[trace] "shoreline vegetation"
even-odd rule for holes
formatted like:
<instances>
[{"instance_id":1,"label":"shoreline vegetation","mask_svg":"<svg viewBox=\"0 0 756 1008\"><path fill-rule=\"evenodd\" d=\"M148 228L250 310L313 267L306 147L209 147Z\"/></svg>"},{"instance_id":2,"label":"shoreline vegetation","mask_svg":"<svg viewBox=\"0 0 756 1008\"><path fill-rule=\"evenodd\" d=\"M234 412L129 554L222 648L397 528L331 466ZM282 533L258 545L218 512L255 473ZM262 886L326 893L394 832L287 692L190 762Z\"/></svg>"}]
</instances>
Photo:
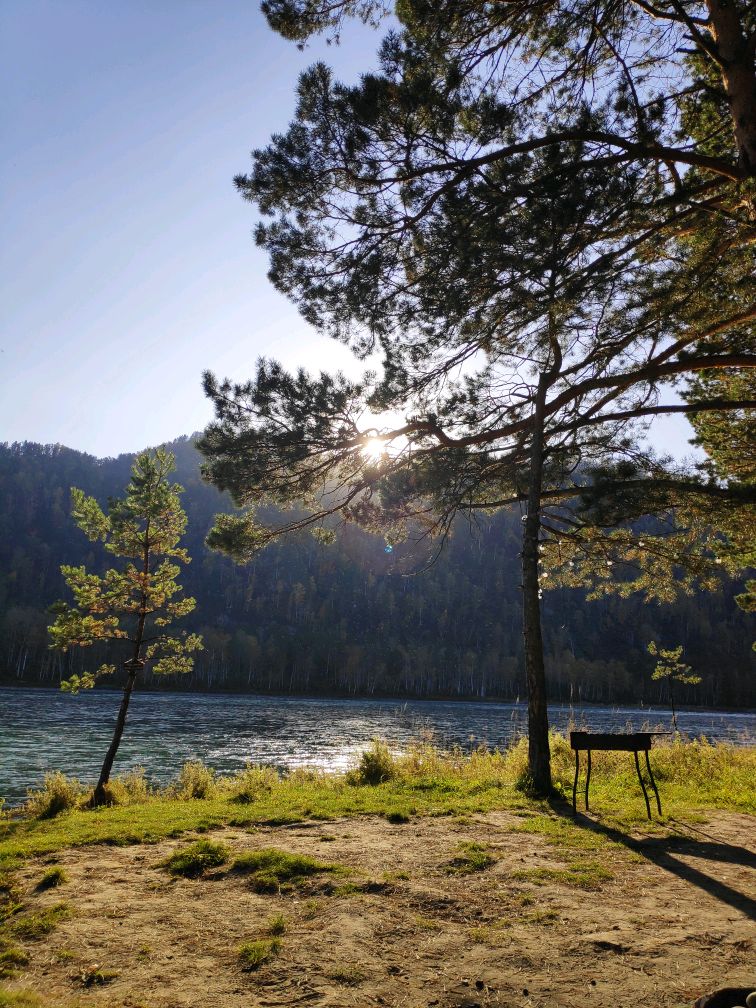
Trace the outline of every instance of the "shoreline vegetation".
<instances>
[{"instance_id":1,"label":"shoreline vegetation","mask_svg":"<svg viewBox=\"0 0 756 1008\"><path fill-rule=\"evenodd\" d=\"M106 807L87 808L92 788L53 772L20 810L0 813L0 1008L185 1008L198 1004L239 1006L294 1003L305 994L330 1006L360 1004L517 1005L575 1004L589 992L593 1006L609 1006L622 988L626 1005L682 1006L716 985L722 976L748 983L747 915L756 905L747 895L748 844L756 811L756 748L669 737L650 753L665 815L648 820L630 753L594 753L590 814L570 809L574 757L565 736L551 734L556 791L549 801L528 798L526 740L506 750L442 750L422 740L397 753L378 738L347 774L297 770L283 776L268 766L249 766L232 776L220 776L201 763L186 763L168 787L152 788L140 770L111 779Z\"/></svg>"},{"instance_id":2,"label":"shoreline vegetation","mask_svg":"<svg viewBox=\"0 0 756 1008\"><path fill-rule=\"evenodd\" d=\"M0 865L31 855L40 855L78 844L151 842L189 830L208 830L222 826L280 825L358 815L461 815L504 808L528 808L527 739L523 738L507 749L441 750L430 742L418 741L399 753L379 738L363 753L356 767L345 773L300 769L284 774L266 765L252 765L225 777L200 762L185 762L174 781L163 787L150 785L142 768L112 778L103 810L90 808L91 788L59 772L46 773L42 789L30 791L26 803L17 809L5 811L0 819ZM756 814L756 747L687 739L678 734L656 745L651 754L654 775L661 789L664 814L660 820L694 818L704 810L719 809ZM647 820L633 762L626 753L598 752L593 754L590 807L620 825L632 827ZM555 786L552 802L566 804L571 798L575 759L567 737L553 731L550 736Z\"/></svg>"}]
</instances>

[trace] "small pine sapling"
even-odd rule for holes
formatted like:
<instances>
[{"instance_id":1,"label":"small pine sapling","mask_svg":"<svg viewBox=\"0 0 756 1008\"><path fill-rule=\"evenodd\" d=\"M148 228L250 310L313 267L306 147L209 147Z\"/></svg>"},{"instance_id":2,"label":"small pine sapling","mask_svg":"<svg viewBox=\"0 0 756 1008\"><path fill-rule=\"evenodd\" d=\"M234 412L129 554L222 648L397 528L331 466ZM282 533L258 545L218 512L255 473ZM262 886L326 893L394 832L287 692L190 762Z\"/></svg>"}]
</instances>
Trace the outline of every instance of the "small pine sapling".
<instances>
[{"instance_id":1,"label":"small pine sapling","mask_svg":"<svg viewBox=\"0 0 756 1008\"><path fill-rule=\"evenodd\" d=\"M653 656L659 658L652 674L652 680L668 680L670 703L672 714L672 728L677 731L677 722L674 695L674 684L695 685L701 682L701 676L692 673L692 668L680 660L683 649L682 645L672 649L659 648L655 642L651 641L648 645L648 652Z\"/></svg>"},{"instance_id":2,"label":"small pine sapling","mask_svg":"<svg viewBox=\"0 0 756 1008\"><path fill-rule=\"evenodd\" d=\"M76 603L57 602L53 609L55 621L49 628L53 647L65 652L74 647L86 647L102 642L125 642L131 655L124 663L127 678L111 744L106 755L92 801L95 806L107 802L106 788L125 725L129 703L138 673L150 662L154 675L188 673L193 667L192 653L202 648L202 637L185 632L170 633L165 629L175 620L194 611L195 598L177 598L182 589L178 583L179 565L191 562L187 552L178 545L186 526L186 516L179 502L183 487L168 482L168 475L175 469L174 456L163 449L141 452L135 460L124 498L110 501L107 514L95 499L72 487L72 514L78 526L92 542L103 540L105 550L123 561L117 569L108 569L103 576L88 572L85 567L61 566L61 570ZM74 675L61 684L63 690L73 693L93 687L100 678L116 673L114 664L102 664L96 672Z\"/></svg>"}]
</instances>

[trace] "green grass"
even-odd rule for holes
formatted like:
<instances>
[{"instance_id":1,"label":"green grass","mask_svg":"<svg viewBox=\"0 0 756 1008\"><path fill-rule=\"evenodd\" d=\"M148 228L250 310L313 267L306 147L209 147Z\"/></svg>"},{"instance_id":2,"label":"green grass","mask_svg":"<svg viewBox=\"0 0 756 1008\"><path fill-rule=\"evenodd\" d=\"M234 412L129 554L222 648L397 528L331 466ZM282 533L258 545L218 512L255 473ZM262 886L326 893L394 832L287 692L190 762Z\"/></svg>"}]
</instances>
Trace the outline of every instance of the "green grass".
<instances>
[{"instance_id":1,"label":"green grass","mask_svg":"<svg viewBox=\"0 0 756 1008\"><path fill-rule=\"evenodd\" d=\"M396 825L401 824L405 824L411 821L411 816L402 810L391 810L385 813L385 817L388 822Z\"/></svg>"},{"instance_id":2,"label":"green grass","mask_svg":"<svg viewBox=\"0 0 756 1008\"><path fill-rule=\"evenodd\" d=\"M35 887L37 891L44 891L49 889L58 887L69 880L63 868L56 866L49 869L44 873Z\"/></svg>"},{"instance_id":3,"label":"green grass","mask_svg":"<svg viewBox=\"0 0 756 1008\"><path fill-rule=\"evenodd\" d=\"M0 979L8 978L14 975L18 968L22 967L28 963L28 957L24 951L16 946L5 941L0 936Z\"/></svg>"},{"instance_id":4,"label":"green grass","mask_svg":"<svg viewBox=\"0 0 756 1008\"><path fill-rule=\"evenodd\" d=\"M54 906L43 909L39 911L14 917L11 923L6 925L7 932L17 938L28 940L37 940L51 933L57 926L60 921L67 919L70 915L70 910L65 903L59 903Z\"/></svg>"},{"instance_id":5,"label":"green grass","mask_svg":"<svg viewBox=\"0 0 756 1008\"><path fill-rule=\"evenodd\" d=\"M577 861L563 869L553 869L543 867L519 870L512 873L513 878L539 885L554 883L587 890L600 890L605 882L611 881L614 877L611 872L595 862L581 862Z\"/></svg>"},{"instance_id":6,"label":"green grass","mask_svg":"<svg viewBox=\"0 0 756 1008\"><path fill-rule=\"evenodd\" d=\"M545 925L555 924L560 918L560 913L555 909L549 907L544 909L537 909L525 915L524 919L529 923Z\"/></svg>"},{"instance_id":7,"label":"green grass","mask_svg":"<svg viewBox=\"0 0 756 1008\"><path fill-rule=\"evenodd\" d=\"M0 1008L42 1008L42 1003L37 996L29 992L20 991L16 992L0 990Z\"/></svg>"},{"instance_id":8,"label":"green grass","mask_svg":"<svg viewBox=\"0 0 756 1008\"><path fill-rule=\"evenodd\" d=\"M329 978L335 982L343 986L358 986L364 982L367 978L367 974L357 966L347 967L333 971L328 974Z\"/></svg>"},{"instance_id":9,"label":"green grass","mask_svg":"<svg viewBox=\"0 0 756 1008\"><path fill-rule=\"evenodd\" d=\"M287 923L286 919L283 915L279 914L270 918L264 925L264 929L267 934L274 937L279 937L286 933L287 929Z\"/></svg>"},{"instance_id":10,"label":"green grass","mask_svg":"<svg viewBox=\"0 0 756 1008\"><path fill-rule=\"evenodd\" d=\"M228 862L230 854L229 850L225 845L207 840L202 840L177 851L161 863L171 875L192 878L196 878L211 868L218 867Z\"/></svg>"},{"instance_id":11,"label":"green grass","mask_svg":"<svg viewBox=\"0 0 756 1008\"><path fill-rule=\"evenodd\" d=\"M322 862L308 856L294 854L275 848L266 848L256 851L249 852L238 857L233 864L233 870L249 876L251 887L259 892L277 892L285 888L293 888L301 884L305 879L317 874L340 872L345 870L340 866Z\"/></svg>"},{"instance_id":12,"label":"green grass","mask_svg":"<svg viewBox=\"0 0 756 1008\"><path fill-rule=\"evenodd\" d=\"M375 815L402 817L451 814L460 817L476 813L504 809L517 813L535 812L541 819L523 818L520 830L540 833L563 847L588 849L605 841L554 813L547 804L526 798L514 786L526 766L527 750L524 741L505 752L477 750L467 755L460 750L444 752L429 745L416 745L400 758L381 749L380 758L368 760L369 768L380 763L381 772L331 775L297 771L284 778L248 767L234 778L203 777L205 798L178 798L170 788L159 794L131 788L127 804L94 810L72 809L49 818L5 817L0 820L0 868L11 868L30 856L53 853L72 846L101 843L121 845L154 842L190 831L206 831L226 825L243 827L317 819L325 821L346 816ZM660 788L665 815L678 821L692 820L714 808L756 812L756 748L711 745L702 740L686 744L677 739L652 749L651 760ZM660 829L648 825L632 757L625 753L594 753L590 808L619 829ZM551 736L554 781L566 796L571 796L574 756L563 736ZM363 782L388 774L389 778L376 785Z\"/></svg>"},{"instance_id":13,"label":"green grass","mask_svg":"<svg viewBox=\"0 0 756 1008\"><path fill-rule=\"evenodd\" d=\"M469 874L482 871L494 864L496 859L487 846L474 842L461 842L458 847L460 853L446 865L446 871L451 874Z\"/></svg>"},{"instance_id":14,"label":"green grass","mask_svg":"<svg viewBox=\"0 0 756 1008\"><path fill-rule=\"evenodd\" d=\"M247 971L253 971L258 969L281 951L281 942L274 938L270 940L258 940L245 943L239 947L238 956L243 969Z\"/></svg>"}]
</instances>

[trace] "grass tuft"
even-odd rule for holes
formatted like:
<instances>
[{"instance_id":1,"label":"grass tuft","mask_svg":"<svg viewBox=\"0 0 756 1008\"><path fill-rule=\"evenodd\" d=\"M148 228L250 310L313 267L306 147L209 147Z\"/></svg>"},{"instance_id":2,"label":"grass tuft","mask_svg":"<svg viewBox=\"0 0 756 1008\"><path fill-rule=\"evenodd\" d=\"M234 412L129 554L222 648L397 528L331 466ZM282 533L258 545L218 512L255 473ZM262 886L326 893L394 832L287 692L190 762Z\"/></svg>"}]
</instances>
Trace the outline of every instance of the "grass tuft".
<instances>
[{"instance_id":1,"label":"grass tuft","mask_svg":"<svg viewBox=\"0 0 756 1008\"><path fill-rule=\"evenodd\" d=\"M230 855L229 849L223 844L205 840L201 840L191 845L178 851L161 863L171 875L192 878L198 877L207 870L227 863Z\"/></svg>"},{"instance_id":2,"label":"grass tuft","mask_svg":"<svg viewBox=\"0 0 756 1008\"><path fill-rule=\"evenodd\" d=\"M258 940L246 943L239 947L238 956L244 970L253 971L258 969L281 951L282 944L276 938L269 940Z\"/></svg>"},{"instance_id":3,"label":"grass tuft","mask_svg":"<svg viewBox=\"0 0 756 1008\"><path fill-rule=\"evenodd\" d=\"M496 862L496 858L487 846L474 842L463 842L458 845L459 855L446 864L447 873L454 874L469 874L485 870Z\"/></svg>"},{"instance_id":4,"label":"grass tuft","mask_svg":"<svg viewBox=\"0 0 756 1008\"><path fill-rule=\"evenodd\" d=\"M610 881L614 878L613 874L601 865L594 862L575 862L566 868L562 869L552 869L543 867L519 870L512 873L512 877L538 885L544 885L550 882L587 890L600 890L603 883Z\"/></svg>"},{"instance_id":5,"label":"grass tuft","mask_svg":"<svg viewBox=\"0 0 756 1008\"><path fill-rule=\"evenodd\" d=\"M410 815L400 810L393 810L385 813L385 817L388 822L392 824L405 824L411 821Z\"/></svg>"},{"instance_id":6,"label":"grass tuft","mask_svg":"<svg viewBox=\"0 0 756 1008\"><path fill-rule=\"evenodd\" d=\"M274 937L278 937L286 933L287 927L287 923L286 919L283 915L279 914L270 918L265 925L265 930L267 934Z\"/></svg>"},{"instance_id":7,"label":"grass tuft","mask_svg":"<svg viewBox=\"0 0 756 1008\"><path fill-rule=\"evenodd\" d=\"M51 933L57 926L60 921L67 919L70 915L70 910L65 903L60 903L54 906L46 908L35 913L31 913L15 918L11 924L7 926L8 932L18 938L29 940L37 940Z\"/></svg>"},{"instance_id":8,"label":"grass tuft","mask_svg":"<svg viewBox=\"0 0 756 1008\"><path fill-rule=\"evenodd\" d=\"M176 781L170 788L171 793L176 797L186 800L207 799L215 796L217 789L215 772L199 761L189 761L184 763Z\"/></svg>"},{"instance_id":9,"label":"grass tuft","mask_svg":"<svg viewBox=\"0 0 756 1008\"><path fill-rule=\"evenodd\" d=\"M340 985L347 986L358 986L364 982L367 978L367 974L357 966L353 966L335 970L328 974L329 978Z\"/></svg>"},{"instance_id":10,"label":"grass tuft","mask_svg":"<svg viewBox=\"0 0 756 1008\"><path fill-rule=\"evenodd\" d=\"M42 1003L34 993L26 991L4 991L0 990L0 1008L42 1008Z\"/></svg>"},{"instance_id":11,"label":"grass tuft","mask_svg":"<svg viewBox=\"0 0 756 1008\"><path fill-rule=\"evenodd\" d=\"M321 862L309 856L294 854L275 848L266 848L241 855L234 861L233 870L250 876L250 886L258 892L267 893L276 892L285 887L292 888L300 884L304 879L320 873L343 871L340 866Z\"/></svg>"},{"instance_id":12,"label":"grass tuft","mask_svg":"<svg viewBox=\"0 0 756 1008\"><path fill-rule=\"evenodd\" d=\"M95 964L86 968L75 974L72 978L80 983L86 988L104 986L116 979L120 974L115 971L102 969L99 964Z\"/></svg>"},{"instance_id":13,"label":"grass tuft","mask_svg":"<svg viewBox=\"0 0 756 1008\"><path fill-rule=\"evenodd\" d=\"M28 957L23 950L5 941L0 936L0 979L6 979L12 977L18 968L25 966L29 962Z\"/></svg>"},{"instance_id":14,"label":"grass tuft","mask_svg":"<svg viewBox=\"0 0 756 1008\"><path fill-rule=\"evenodd\" d=\"M68 881L68 877L62 867L56 866L47 870L43 875L35 887L36 891L43 891L58 887L64 884Z\"/></svg>"}]
</instances>

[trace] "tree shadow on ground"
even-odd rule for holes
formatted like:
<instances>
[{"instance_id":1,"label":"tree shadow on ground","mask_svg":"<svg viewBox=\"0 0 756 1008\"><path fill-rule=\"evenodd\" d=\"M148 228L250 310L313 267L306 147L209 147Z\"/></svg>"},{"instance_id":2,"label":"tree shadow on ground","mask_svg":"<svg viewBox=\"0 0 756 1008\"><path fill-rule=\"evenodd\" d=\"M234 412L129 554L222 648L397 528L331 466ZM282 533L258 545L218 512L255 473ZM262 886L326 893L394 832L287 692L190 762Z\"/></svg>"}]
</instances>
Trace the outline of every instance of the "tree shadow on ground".
<instances>
[{"instance_id":1,"label":"tree shadow on ground","mask_svg":"<svg viewBox=\"0 0 756 1008\"><path fill-rule=\"evenodd\" d=\"M548 803L557 814L594 833L625 847L666 871L699 888L715 898L741 912L751 920L756 920L756 901L742 891L688 863L682 857L697 858L756 869L756 855L743 846L721 841L711 834L671 819L667 821L677 834L665 837L635 837L616 827L600 822L584 813L573 811L572 806L560 799Z\"/></svg>"}]
</instances>

